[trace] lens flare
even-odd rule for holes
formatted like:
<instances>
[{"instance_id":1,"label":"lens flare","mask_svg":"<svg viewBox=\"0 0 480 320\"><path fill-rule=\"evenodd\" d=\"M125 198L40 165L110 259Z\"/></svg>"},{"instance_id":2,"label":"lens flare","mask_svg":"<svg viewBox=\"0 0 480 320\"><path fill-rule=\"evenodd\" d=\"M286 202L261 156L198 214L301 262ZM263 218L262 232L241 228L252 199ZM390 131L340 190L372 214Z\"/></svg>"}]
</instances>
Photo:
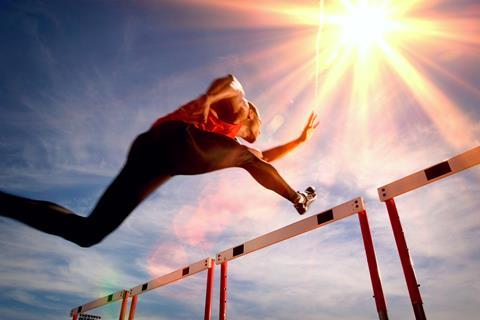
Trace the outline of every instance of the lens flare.
<instances>
[{"instance_id":1,"label":"lens flare","mask_svg":"<svg viewBox=\"0 0 480 320\"><path fill-rule=\"evenodd\" d=\"M245 0L240 2L215 0L182 0L191 9L211 13L188 22L195 28L237 31L229 33L228 37L215 40L225 44L242 43L242 49L225 56L211 69L220 73L237 71L249 97L259 106L265 123L272 125L266 128L264 139L268 146L287 141L301 130L311 110L315 110L320 121L318 145L298 150L299 158L312 159L326 154L335 160L329 166L332 171L344 173L362 168L370 173L378 170L379 160L387 158L382 152L389 148L377 146L397 144L401 150L413 150L415 146L408 145L404 136L428 135L459 152L479 143L479 123L469 112L480 99L479 87L465 79L462 73L469 73L471 79L478 78L480 50L480 5L474 1L414 0L350 0L329 1ZM188 225L189 230L177 229L180 233L188 235L192 245L200 245L211 232L201 220L216 202L228 203L227 195L223 193L213 200L206 197L197 207L201 208ZM209 67L202 66L190 76L202 78ZM230 222L227 218L215 232L227 227ZM235 209L228 208L224 214L235 213ZM296 171L290 167L282 172ZM336 183L333 172L331 182Z\"/></svg>"}]
</instances>

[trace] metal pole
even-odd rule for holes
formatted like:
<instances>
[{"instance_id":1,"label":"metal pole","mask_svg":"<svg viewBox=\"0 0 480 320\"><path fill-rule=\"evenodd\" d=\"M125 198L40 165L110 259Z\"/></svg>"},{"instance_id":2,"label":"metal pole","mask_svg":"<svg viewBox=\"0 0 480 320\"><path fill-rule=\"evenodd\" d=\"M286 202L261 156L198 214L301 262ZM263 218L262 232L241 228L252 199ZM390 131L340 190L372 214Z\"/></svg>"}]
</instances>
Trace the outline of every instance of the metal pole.
<instances>
[{"instance_id":1,"label":"metal pole","mask_svg":"<svg viewBox=\"0 0 480 320\"><path fill-rule=\"evenodd\" d=\"M426 316L423 308L423 304L419 289L420 286L417 282L414 270L411 261L407 245L394 199L392 198L385 201L387 208L394 235L402 266L404 273L416 320L425 320Z\"/></svg>"},{"instance_id":2,"label":"metal pole","mask_svg":"<svg viewBox=\"0 0 480 320\"><path fill-rule=\"evenodd\" d=\"M220 298L219 319L222 320L226 320L227 304L227 283L228 261L226 261L221 264L220 290Z\"/></svg>"},{"instance_id":3,"label":"metal pole","mask_svg":"<svg viewBox=\"0 0 480 320\"><path fill-rule=\"evenodd\" d=\"M206 297L205 305L205 309L204 320L210 320L211 318L211 311L212 291L214 283L214 274L215 264L212 260L211 266L212 267L208 268L207 275Z\"/></svg>"},{"instance_id":4,"label":"metal pole","mask_svg":"<svg viewBox=\"0 0 480 320\"><path fill-rule=\"evenodd\" d=\"M375 251L372 238L368 220L366 211L364 210L358 213L358 214L365 250L372 284L376 306L379 317L380 320L388 320L387 309L383 291L376 258Z\"/></svg>"},{"instance_id":5,"label":"metal pole","mask_svg":"<svg viewBox=\"0 0 480 320\"><path fill-rule=\"evenodd\" d=\"M129 314L129 320L134 320L136 309L136 307L138 299L138 295L134 295L132 298Z\"/></svg>"},{"instance_id":6,"label":"metal pole","mask_svg":"<svg viewBox=\"0 0 480 320\"><path fill-rule=\"evenodd\" d=\"M129 291L124 291L123 300L122 299L121 309L120 313L119 320L124 320L124 319L126 312L127 303L129 296Z\"/></svg>"}]
</instances>

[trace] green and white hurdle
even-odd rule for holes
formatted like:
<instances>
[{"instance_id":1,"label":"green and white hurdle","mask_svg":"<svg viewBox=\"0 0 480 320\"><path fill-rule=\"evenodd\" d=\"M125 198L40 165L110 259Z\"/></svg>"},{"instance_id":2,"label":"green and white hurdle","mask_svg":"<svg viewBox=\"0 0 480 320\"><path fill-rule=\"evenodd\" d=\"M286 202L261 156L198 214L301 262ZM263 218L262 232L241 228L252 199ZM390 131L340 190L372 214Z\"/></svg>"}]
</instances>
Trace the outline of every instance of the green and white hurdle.
<instances>
[{"instance_id":1,"label":"green and white hurdle","mask_svg":"<svg viewBox=\"0 0 480 320\"><path fill-rule=\"evenodd\" d=\"M154 279L148 282L139 285L128 290L122 290L104 297L100 298L71 310L71 315L73 320L80 320L79 317L83 313L106 305L116 301L122 300L119 318L120 320L124 320L126 315L128 298L132 297L128 320L134 320L136 311L137 300L140 295L152 290L159 288L186 278L203 271L207 270L207 279L205 303L205 314L204 319L211 319L211 305L214 276L214 262L212 258L208 257L190 265Z\"/></svg>"}]
</instances>

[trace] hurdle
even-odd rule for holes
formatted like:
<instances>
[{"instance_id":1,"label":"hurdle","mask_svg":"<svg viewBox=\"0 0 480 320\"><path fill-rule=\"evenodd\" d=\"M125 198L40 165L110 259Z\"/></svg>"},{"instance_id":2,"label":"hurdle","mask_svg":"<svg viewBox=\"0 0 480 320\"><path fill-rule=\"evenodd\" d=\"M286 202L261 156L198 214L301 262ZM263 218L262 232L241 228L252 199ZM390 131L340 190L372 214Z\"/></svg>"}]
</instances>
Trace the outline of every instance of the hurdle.
<instances>
[{"instance_id":1,"label":"hurdle","mask_svg":"<svg viewBox=\"0 0 480 320\"><path fill-rule=\"evenodd\" d=\"M75 308L71 310L70 315L72 318L72 320L78 320L80 315L85 312L101 307L116 301L122 300L120 316L120 319L123 319L125 314L129 294L127 290L121 290L107 296L100 298Z\"/></svg>"},{"instance_id":2,"label":"hurdle","mask_svg":"<svg viewBox=\"0 0 480 320\"><path fill-rule=\"evenodd\" d=\"M172 272L149 281L132 288L129 290L122 290L110 295L93 301L71 310L71 315L73 320L78 320L78 316L82 313L105 305L114 301L122 299L122 303L120 313L119 320L124 320L126 313L127 302L130 297L132 298L130 307L128 320L134 320L139 295L155 289L159 288L188 277L206 270L208 270L207 277L204 320L211 320L211 307L212 293L214 278L214 259L208 257L186 267L178 269Z\"/></svg>"},{"instance_id":3,"label":"hurdle","mask_svg":"<svg viewBox=\"0 0 480 320\"><path fill-rule=\"evenodd\" d=\"M417 282L406 241L401 224L394 198L398 196L414 190L447 177L464 170L480 164L480 145L454 157L400 179L378 188L378 193L380 201L385 202L392 227L408 290L416 320L425 320L426 316L424 310L418 282Z\"/></svg>"},{"instance_id":4,"label":"hurdle","mask_svg":"<svg viewBox=\"0 0 480 320\"><path fill-rule=\"evenodd\" d=\"M216 264L221 264L219 320L227 320L227 284L228 263L232 260L288 239L314 230L336 221L350 216L354 214L358 214L370 275L377 311L380 320L387 320L388 318L386 305L380 277L371 234L363 198L359 197L352 200L315 215L306 218L231 248L221 252L216 255Z\"/></svg>"},{"instance_id":5,"label":"hurdle","mask_svg":"<svg viewBox=\"0 0 480 320\"><path fill-rule=\"evenodd\" d=\"M212 291L214 279L214 265L215 267L214 259L208 257L186 267L179 269L168 274L157 278L143 284L137 286L129 290L129 293L132 299L130 310L129 320L134 320L137 300L139 295L185 278L208 269L207 276L205 307L204 319L209 320L211 317L211 307Z\"/></svg>"}]
</instances>

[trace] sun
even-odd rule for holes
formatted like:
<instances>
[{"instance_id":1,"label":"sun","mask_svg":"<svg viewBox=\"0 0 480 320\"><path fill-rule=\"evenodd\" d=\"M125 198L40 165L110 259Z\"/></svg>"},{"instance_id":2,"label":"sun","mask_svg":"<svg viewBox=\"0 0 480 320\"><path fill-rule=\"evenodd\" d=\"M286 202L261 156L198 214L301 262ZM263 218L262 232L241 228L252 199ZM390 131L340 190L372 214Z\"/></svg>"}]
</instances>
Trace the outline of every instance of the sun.
<instances>
[{"instance_id":1,"label":"sun","mask_svg":"<svg viewBox=\"0 0 480 320\"><path fill-rule=\"evenodd\" d=\"M341 17L340 22L342 37L342 42L346 44L351 44L362 48L366 48L384 39L384 35L388 32L389 23L387 15L383 8L370 7L365 3L352 8L348 15Z\"/></svg>"},{"instance_id":2,"label":"sun","mask_svg":"<svg viewBox=\"0 0 480 320\"><path fill-rule=\"evenodd\" d=\"M397 40L402 38L405 33L405 23L398 10L398 6L393 5L391 1L381 0L360 0L354 1L342 0L333 2L321 1L315 51L315 97L320 97L319 76L321 72L333 74L332 78L339 78L346 74L350 74L354 77L352 92L355 100L363 96L362 101L355 101L360 110L367 109L368 90L378 81L378 72L385 60L384 48L390 48L396 52L396 46Z\"/></svg>"},{"instance_id":3,"label":"sun","mask_svg":"<svg viewBox=\"0 0 480 320\"><path fill-rule=\"evenodd\" d=\"M368 69L373 70L377 68L384 57L383 48L395 48L399 40L403 40L408 31L408 26L398 5L391 1L385 0L341 0L332 2L328 1L320 1L319 13L316 23L318 27L315 43L316 66L315 71L315 92L318 97L318 79L319 73L338 64L339 60L344 61L346 66L356 65L362 68L361 80L366 83L372 80L369 72L362 72Z\"/></svg>"},{"instance_id":4,"label":"sun","mask_svg":"<svg viewBox=\"0 0 480 320\"><path fill-rule=\"evenodd\" d=\"M344 46L357 48L364 51L385 41L389 33L394 30L396 24L388 9L385 5L385 2L381 3L372 3L368 1L360 1L353 3L342 1L344 8L342 13L335 15L329 16L329 25L335 25L338 29L340 42Z\"/></svg>"}]
</instances>

